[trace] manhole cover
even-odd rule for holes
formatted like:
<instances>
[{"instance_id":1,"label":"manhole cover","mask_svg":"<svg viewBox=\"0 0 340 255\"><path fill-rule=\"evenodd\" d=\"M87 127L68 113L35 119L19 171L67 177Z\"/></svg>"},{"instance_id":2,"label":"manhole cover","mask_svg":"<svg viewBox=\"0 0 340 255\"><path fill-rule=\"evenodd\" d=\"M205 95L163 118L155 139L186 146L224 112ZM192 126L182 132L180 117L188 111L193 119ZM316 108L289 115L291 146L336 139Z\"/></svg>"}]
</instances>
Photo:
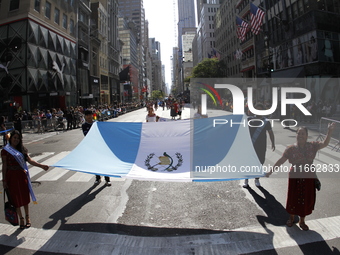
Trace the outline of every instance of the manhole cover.
<instances>
[{"instance_id":1,"label":"manhole cover","mask_svg":"<svg viewBox=\"0 0 340 255\"><path fill-rule=\"evenodd\" d=\"M36 157L42 155L42 153L33 153L31 154L32 153L28 154L31 156L29 157Z\"/></svg>"},{"instance_id":2,"label":"manhole cover","mask_svg":"<svg viewBox=\"0 0 340 255\"><path fill-rule=\"evenodd\" d=\"M59 142L59 140L51 140L49 141L43 143L45 144L51 144Z\"/></svg>"}]
</instances>

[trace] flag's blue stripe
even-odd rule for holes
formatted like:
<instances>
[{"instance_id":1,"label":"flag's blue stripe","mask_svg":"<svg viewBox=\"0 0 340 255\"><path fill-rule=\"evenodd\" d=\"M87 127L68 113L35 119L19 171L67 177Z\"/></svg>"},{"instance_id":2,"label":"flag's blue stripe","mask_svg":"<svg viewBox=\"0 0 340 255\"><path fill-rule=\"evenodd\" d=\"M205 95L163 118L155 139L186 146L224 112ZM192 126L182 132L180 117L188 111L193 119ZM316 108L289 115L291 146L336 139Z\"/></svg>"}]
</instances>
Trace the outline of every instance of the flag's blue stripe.
<instances>
[{"instance_id":1,"label":"flag's blue stripe","mask_svg":"<svg viewBox=\"0 0 340 255\"><path fill-rule=\"evenodd\" d=\"M140 141L140 132L142 123L121 123L95 122L87 135L77 147L68 155L53 165L53 166L81 172L117 177L123 177L127 175L134 164Z\"/></svg>"},{"instance_id":2,"label":"flag's blue stripe","mask_svg":"<svg viewBox=\"0 0 340 255\"><path fill-rule=\"evenodd\" d=\"M141 136L142 123L114 122L107 123L103 122L98 122L98 128L100 133L102 137L105 137L105 141L107 146L109 147L113 154L117 157L122 161L128 163L134 163L138 152Z\"/></svg>"},{"instance_id":3,"label":"flag's blue stripe","mask_svg":"<svg viewBox=\"0 0 340 255\"><path fill-rule=\"evenodd\" d=\"M198 119L194 120L194 127L193 150L193 166L212 166L221 161L228 153L234 142L237 133L240 126L243 127L242 125L235 124L241 122L243 115L229 115L212 118ZM214 121L219 123L214 128ZM231 120L234 124L231 127ZM221 124L226 121L228 123Z\"/></svg>"}]
</instances>

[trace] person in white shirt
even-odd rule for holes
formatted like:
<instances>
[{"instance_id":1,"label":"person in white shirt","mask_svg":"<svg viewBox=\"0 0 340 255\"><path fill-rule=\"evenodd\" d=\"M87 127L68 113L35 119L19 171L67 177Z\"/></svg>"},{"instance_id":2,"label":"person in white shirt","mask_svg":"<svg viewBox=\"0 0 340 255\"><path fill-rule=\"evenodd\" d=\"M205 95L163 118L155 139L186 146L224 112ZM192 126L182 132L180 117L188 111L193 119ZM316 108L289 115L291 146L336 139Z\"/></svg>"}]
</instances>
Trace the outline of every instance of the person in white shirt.
<instances>
[{"instance_id":1,"label":"person in white shirt","mask_svg":"<svg viewBox=\"0 0 340 255\"><path fill-rule=\"evenodd\" d=\"M151 107L149 107L148 110L148 114L146 116L146 122L158 122L158 121L160 117L158 116L154 113L154 109Z\"/></svg>"}]
</instances>

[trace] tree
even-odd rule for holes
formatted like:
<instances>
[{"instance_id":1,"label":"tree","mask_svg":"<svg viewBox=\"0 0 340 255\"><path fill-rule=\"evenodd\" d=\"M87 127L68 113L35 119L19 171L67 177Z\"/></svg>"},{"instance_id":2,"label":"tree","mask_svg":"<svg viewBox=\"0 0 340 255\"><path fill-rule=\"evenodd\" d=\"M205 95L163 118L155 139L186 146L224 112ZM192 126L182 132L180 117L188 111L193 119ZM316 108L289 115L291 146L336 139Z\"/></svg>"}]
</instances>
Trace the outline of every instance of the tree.
<instances>
[{"instance_id":1,"label":"tree","mask_svg":"<svg viewBox=\"0 0 340 255\"><path fill-rule=\"evenodd\" d=\"M226 67L223 61L220 61L216 58L208 58L206 59L205 59L193 68L192 77L190 78L218 78L225 77L224 72L226 68Z\"/></svg>"},{"instance_id":2,"label":"tree","mask_svg":"<svg viewBox=\"0 0 340 255\"><path fill-rule=\"evenodd\" d=\"M160 99L164 98L164 95L162 91L160 90L153 90L151 94L151 98L156 99Z\"/></svg>"}]
</instances>

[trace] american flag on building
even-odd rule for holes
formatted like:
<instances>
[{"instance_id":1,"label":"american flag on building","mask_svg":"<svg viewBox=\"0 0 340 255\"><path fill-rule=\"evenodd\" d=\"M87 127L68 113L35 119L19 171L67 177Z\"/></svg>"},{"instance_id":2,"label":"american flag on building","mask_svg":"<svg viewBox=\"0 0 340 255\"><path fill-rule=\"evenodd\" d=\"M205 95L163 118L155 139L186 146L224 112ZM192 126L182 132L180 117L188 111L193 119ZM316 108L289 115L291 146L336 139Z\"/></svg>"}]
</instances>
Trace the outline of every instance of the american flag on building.
<instances>
[{"instance_id":1,"label":"american flag on building","mask_svg":"<svg viewBox=\"0 0 340 255\"><path fill-rule=\"evenodd\" d=\"M213 57L218 59L219 61L221 57L221 56L219 52L217 50L213 48Z\"/></svg>"},{"instance_id":2,"label":"american flag on building","mask_svg":"<svg viewBox=\"0 0 340 255\"><path fill-rule=\"evenodd\" d=\"M249 24L241 19L242 18L236 17L236 23L237 27L236 32L237 32L237 36L241 41L245 40L246 32L247 34Z\"/></svg>"},{"instance_id":3,"label":"american flag on building","mask_svg":"<svg viewBox=\"0 0 340 255\"><path fill-rule=\"evenodd\" d=\"M251 22L251 32L255 34L256 35L259 33L261 25L262 25L264 14L265 16L265 12L263 11L252 3L250 3Z\"/></svg>"}]
</instances>

